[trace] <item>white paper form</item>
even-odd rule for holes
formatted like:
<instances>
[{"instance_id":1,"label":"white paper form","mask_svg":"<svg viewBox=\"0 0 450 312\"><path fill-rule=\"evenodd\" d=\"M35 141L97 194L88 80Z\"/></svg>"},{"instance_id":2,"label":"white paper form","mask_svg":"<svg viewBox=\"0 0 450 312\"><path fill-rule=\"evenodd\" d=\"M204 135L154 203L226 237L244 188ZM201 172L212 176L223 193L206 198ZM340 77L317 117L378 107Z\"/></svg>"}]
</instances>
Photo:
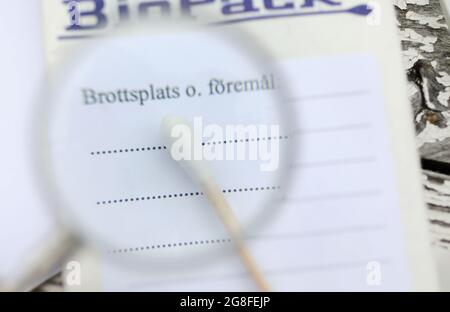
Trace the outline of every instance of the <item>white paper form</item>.
<instances>
[{"instance_id":1,"label":"white paper form","mask_svg":"<svg viewBox=\"0 0 450 312\"><path fill-rule=\"evenodd\" d=\"M0 66L1 70L0 81L1 96L0 115L0 131L2 146L2 154L0 158L1 177L0 192L2 199L2 206L0 210L0 278L12 278L23 269L22 265L30 262L36 250L46 244L46 237L53 229L52 219L49 212L41 200L34 178L32 160L31 124L38 100L40 88L43 84L45 66L44 61L41 5L41 1L35 0L31 1L23 0L19 1L1 1L3 8L0 14L0 38L1 42L0 57Z\"/></svg>"},{"instance_id":2,"label":"white paper form","mask_svg":"<svg viewBox=\"0 0 450 312\"><path fill-rule=\"evenodd\" d=\"M369 55L349 55L349 56L287 61L283 64L292 83L299 86L293 100L299 113L299 127L296 132L300 139L299 158L293 167L295 182L285 200L280 215L263 230L248 241L273 289L282 291L305 290L410 290L410 274L407 269L401 219L398 209L398 200L392 168L392 156L389 149L389 140L384 119L385 112L380 89L379 76L374 58ZM255 290L237 258L218 261L200 270L193 268L189 274L171 274L166 272L160 276L154 273L145 277L142 273L134 275L132 270L122 270L107 263L103 271L103 283L106 290L198 291L207 290L227 291L234 290ZM371 281L371 273L380 268L380 280ZM204 243L201 248L208 249L212 246ZM165 248L190 248L174 246ZM160 250L149 250L156 254ZM343 78L342 71L348 72ZM237 179L235 187L240 187ZM160 242L168 245L173 242ZM228 197L248 195L239 194Z\"/></svg>"}]
</instances>

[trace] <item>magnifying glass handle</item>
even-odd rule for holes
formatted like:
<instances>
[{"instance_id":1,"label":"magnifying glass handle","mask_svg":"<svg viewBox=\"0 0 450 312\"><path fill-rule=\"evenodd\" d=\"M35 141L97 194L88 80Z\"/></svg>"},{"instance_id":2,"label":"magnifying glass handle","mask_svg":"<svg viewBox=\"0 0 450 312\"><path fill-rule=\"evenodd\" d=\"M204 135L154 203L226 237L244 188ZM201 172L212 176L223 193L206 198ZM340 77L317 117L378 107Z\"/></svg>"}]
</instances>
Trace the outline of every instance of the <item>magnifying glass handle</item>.
<instances>
[{"instance_id":1,"label":"magnifying glass handle","mask_svg":"<svg viewBox=\"0 0 450 312\"><path fill-rule=\"evenodd\" d=\"M25 270L19 274L19 276L12 281L0 281L0 291L28 291L33 282L45 276L55 268L59 267L81 244L73 235L66 231L63 230L55 236L55 239L49 239L47 242L47 246L41 250L31 258L31 262L28 263L24 263Z\"/></svg>"},{"instance_id":2,"label":"magnifying glass handle","mask_svg":"<svg viewBox=\"0 0 450 312\"><path fill-rule=\"evenodd\" d=\"M266 292L271 290L259 267L244 242L242 235L242 230L239 223L234 214L232 209L216 182L212 174L206 161L193 159L189 160L184 159L176 160L188 174L193 181L198 185L209 202L213 206L226 229L233 243L236 248L242 262L260 290ZM191 140L191 135L181 136L178 138L172 137L172 131L176 125L188 130L192 133L192 127L180 117L174 116L166 116L161 123L161 135L167 144L170 152L172 146L176 140L186 140L186 142L181 142L185 146L191 146L191 150L197 148L201 148L201 144L197 144Z\"/></svg>"}]
</instances>

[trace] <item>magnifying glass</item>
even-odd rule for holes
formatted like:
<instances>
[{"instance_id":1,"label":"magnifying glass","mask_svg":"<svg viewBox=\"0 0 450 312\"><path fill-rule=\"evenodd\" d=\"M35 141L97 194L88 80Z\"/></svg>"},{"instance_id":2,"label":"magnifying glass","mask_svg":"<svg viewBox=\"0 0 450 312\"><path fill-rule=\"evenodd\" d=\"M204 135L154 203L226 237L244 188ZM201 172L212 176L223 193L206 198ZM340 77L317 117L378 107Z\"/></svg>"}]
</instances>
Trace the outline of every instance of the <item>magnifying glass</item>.
<instances>
[{"instance_id":1,"label":"magnifying glass","mask_svg":"<svg viewBox=\"0 0 450 312\"><path fill-rule=\"evenodd\" d=\"M291 134L295 123L288 99L287 84L273 62L268 49L243 32L186 24L174 23L133 26L86 43L72 53L52 76L44 101L38 109L34 131L39 180L47 199L62 223L79 241L90 245L105 254L107 259L122 265L150 272L198 270L216 261L227 261L235 255L236 246L250 273L254 267L253 277L261 276L245 244L258 236L280 211L283 194L287 187L290 159L294 157Z\"/></svg>"}]
</instances>

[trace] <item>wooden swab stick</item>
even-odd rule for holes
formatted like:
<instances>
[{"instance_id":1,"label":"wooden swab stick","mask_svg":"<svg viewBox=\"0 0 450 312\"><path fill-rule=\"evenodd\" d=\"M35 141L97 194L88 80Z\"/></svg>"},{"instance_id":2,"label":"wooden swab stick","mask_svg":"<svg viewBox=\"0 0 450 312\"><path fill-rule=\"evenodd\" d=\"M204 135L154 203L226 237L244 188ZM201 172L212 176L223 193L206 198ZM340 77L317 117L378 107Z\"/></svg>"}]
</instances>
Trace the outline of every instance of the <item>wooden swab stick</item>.
<instances>
[{"instance_id":1,"label":"wooden swab stick","mask_svg":"<svg viewBox=\"0 0 450 312\"><path fill-rule=\"evenodd\" d=\"M206 161L202 160L197 160L175 159L184 169L193 181L198 185L209 202L214 208L220 219L224 225L236 249L241 260L252 278L260 290L265 292L270 291L269 286L244 242L240 225L233 212L228 202L215 181ZM201 148L201 143L191 139L193 132L191 126L182 119L175 116L167 116L162 120L161 127L161 134L170 152L172 146L175 141L181 142L183 146L190 146L192 151L196 148ZM190 135L183 135L178 138L172 137L172 129L177 126L188 131ZM186 140L186 142L178 141L180 140Z\"/></svg>"}]
</instances>

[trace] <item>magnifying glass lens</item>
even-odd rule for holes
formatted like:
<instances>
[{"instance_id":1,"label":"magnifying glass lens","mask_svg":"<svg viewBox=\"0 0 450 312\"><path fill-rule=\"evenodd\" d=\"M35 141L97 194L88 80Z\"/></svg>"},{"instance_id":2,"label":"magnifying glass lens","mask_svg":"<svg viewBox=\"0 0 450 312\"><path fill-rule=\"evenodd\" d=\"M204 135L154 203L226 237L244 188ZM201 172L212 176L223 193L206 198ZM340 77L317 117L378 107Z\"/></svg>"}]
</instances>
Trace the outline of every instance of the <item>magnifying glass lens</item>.
<instances>
[{"instance_id":1,"label":"magnifying glass lens","mask_svg":"<svg viewBox=\"0 0 450 312\"><path fill-rule=\"evenodd\" d=\"M231 249L229 235L201 190L180 168L171 155L172 147L181 155L207 161L217 184L227 199L241 225L249 237L255 237L263 219L269 219L277 209L282 190L283 170L287 164L289 141L288 111L282 99L280 82L269 58L240 34L236 37L210 30L177 29L163 32L134 31L98 39L89 43L71 57L51 91L51 99L46 116L44 134L47 144L46 164L48 181L53 187L63 221L86 241L107 253L166 265L184 259L211 259ZM181 145L167 146L160 136L161 121L168 115L179 116L191 124L190 131L179 129L174 135L180 137L187 135L202 148L196 149Z\"/></svg>"}]
</instances>

